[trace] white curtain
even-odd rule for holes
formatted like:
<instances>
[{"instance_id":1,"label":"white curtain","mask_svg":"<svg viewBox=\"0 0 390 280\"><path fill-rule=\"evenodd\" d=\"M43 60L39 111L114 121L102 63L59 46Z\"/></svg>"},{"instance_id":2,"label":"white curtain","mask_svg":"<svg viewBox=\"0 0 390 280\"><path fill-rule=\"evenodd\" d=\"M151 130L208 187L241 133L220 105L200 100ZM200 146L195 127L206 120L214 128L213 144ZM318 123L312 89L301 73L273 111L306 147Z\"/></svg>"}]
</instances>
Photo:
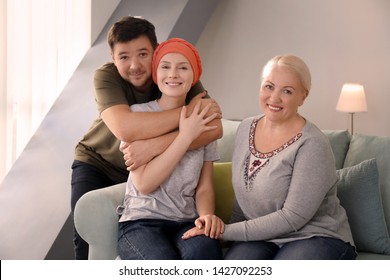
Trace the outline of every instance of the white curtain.
<instances>
[{"instance_id":1,"label":"white curtain","mask_svg":"<svg viewBox=\"0 0 390 280\"><path fill-rule=\"evenodd\" d=\"M13 163L19 155L64 87L91 44L91 0L0 0L1 17L0 24L0 53L1 57L0 74L1 89L0 144L0 182Z\"/></svg>"}]
</instances>

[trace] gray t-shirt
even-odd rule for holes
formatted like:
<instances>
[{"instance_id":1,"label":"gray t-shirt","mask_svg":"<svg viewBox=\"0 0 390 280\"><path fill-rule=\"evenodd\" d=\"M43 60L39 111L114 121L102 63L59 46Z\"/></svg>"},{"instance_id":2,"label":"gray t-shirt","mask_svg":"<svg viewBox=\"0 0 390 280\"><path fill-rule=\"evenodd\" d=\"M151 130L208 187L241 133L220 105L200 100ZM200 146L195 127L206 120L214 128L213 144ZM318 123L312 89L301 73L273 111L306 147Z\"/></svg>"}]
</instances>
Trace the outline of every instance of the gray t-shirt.
<instances>
[{"instance_id":1,"label":"gray t-shirt","mask_svg":"<svg viewBox=\"0 0 390 280\"><path fill-rule=\"evenodd\" d=\"M301 132L281 147L273 151L257 151L253 143L254 131L256 125L261 116L257 116L243 120L237 131L233 158L232 162L233 170L233 183L236 201L232 219L233 223L226 226L222 239L242 241L265 240L281 245L286 242L318 236L324 236L338 238L353 245L353 241L345 210L340 204L337 195L337 179L334 158L330 144L325 135L312 123L307 121Z\"/></svg>"},{"instance_id":2,"label":"gray t-shirt","mask_svg":"<svg viewBox=\"0 0 390 280\"><path fill-rule=\"evenodd\" d=\"M177 221L186 221L193 220L199 216L196 210L195 194L201 171L204 161L215 161L219 159L217 148L217 141L214 141L203 147L193 150L187 151L176 167L171 176L164 181L154 192L148 195L144 195L139 192L132 181L131 171L128 178L125 197L123 205L123 213L119 221L122 222L130 220L147 219L161 219ZM162 111L157 101L152 101L148 103L131 105L131 110L135 112L140 111L145 112Z\"/></svg>"}]
</instances>

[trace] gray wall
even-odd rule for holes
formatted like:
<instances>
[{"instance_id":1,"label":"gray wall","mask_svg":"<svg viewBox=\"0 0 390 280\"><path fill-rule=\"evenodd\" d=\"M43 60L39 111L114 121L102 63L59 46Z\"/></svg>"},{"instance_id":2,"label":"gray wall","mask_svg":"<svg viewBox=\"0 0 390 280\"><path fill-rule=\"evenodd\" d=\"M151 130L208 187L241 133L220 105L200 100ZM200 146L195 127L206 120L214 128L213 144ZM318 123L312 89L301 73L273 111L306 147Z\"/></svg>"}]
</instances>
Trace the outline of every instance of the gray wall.
<instances>
[{"instance_id":1,"label":"gray wall","mask_svg":"<svg viewBox=\"0 0 390 280\"><path fill-rule=\"evenodd\" d=\"M105 0L92 0L91 3L91 44L94 44L99 35L109 19L112 13L116 8L121 1L122 0L111 0L109 1Z\"/></svg>"},{"instance_id":2,"label":"gray wall","mask_svg":"<svg viewBox=\"0 0 390 280\"><path fill-rule=\"evenodd\" d=\"M313 88L301 111L304 116L314 122L322 129L348 129L349 123L348 114L337 112L335 108L342 85L345 81L361 83L365 86L368 108L368 113L355 114L355 132L376 135L390 136L390 111L388 107L390 100L390 31L390 0L296 0L292 1L282 0L225 0L220 2L199 40L197 45L204 64L203 84L220 104L225 118L240 119L259 113L258 104L259 78L261 69L268 59L277 54L290 53L303 57L311 69Z\"/></svg>"}]
</instances>

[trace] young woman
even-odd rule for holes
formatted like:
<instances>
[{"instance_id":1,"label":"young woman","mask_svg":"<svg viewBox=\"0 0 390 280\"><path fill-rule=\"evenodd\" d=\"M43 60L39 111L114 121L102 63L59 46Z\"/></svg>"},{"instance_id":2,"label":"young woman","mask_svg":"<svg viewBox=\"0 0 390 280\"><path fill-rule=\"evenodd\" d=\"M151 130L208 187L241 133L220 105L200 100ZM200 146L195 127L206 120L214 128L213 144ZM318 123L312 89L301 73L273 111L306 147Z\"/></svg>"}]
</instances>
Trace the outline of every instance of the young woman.
<instances>
[{"instance_id":1,"label":"young woman","mask_svg":"<svg viewBox=\"0 0 390 280\"><path fill-rule=\"evenodd\" d=\"M173 38L160 44L153 55L152 70L152 77L162 93L160 99L143 104L131 105L131 111L163 111L182 107L178 135L165 151L147 163L130 172L127 184L125 199L120 212L121 216L119 227L118 252L121 259L221 259L222 255L219 242L216 238L223 230L223 222L214 215L214 193L212 181L213 161L218 160L218 156L215 141L203 147L193 150L188 150L191 143L201 134L217 129L217 127L206 125L218 115L216 114L206 117L210 105L201 110L199 102L188 117L185 102L186 96L191 87L198 82L202 72L202 68L199 54L191 44L184 40L177 38ZM194 226L194 221L199 218L203 221L201 225L206 234L190 240L182 240L183 233Z\"/></svg>"}]
</instances>

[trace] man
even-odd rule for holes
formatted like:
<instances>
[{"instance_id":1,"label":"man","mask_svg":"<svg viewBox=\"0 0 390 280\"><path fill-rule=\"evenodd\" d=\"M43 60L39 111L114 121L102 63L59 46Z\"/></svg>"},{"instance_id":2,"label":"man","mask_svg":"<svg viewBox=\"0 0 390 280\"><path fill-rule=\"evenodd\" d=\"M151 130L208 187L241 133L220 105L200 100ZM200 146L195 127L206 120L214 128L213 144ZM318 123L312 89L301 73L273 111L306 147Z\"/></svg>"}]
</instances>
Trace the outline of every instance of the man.
<instances>
[{"instance_id":1,"label":"man","mask_svg":"<svg viewBox=\"0 0 390 280\"><path fill-rule=\"evenodd\" d=\"M113 62L106 63L96 71L94 76L95 98L100 115L92 124L88 131L77 145L75 151L75 159L72 165L72 182L71 205L72 217L76 203L81 196L87 192L127 181L128 171L136 168L148 162L154 157L164 151L176 136L180 115L180 108L162 112L131 112L129 105L143 103L159 98L161 94L157 86L153 83L151 71L153 51L158 46L154 25L144 19L126 16L114 24L108 32L108 41ZM208 115L218 112L221 118L219 105L210 98L201 99L206 95L202 85L199 81L192 88L187 96L188 114L192 112L196 102L202 101L202 107L211 102L213 106ZM220 119L214 119L209 125L218 125L219 129L202 134L190 147L196 148L222 137L222 127ZM78 234L74 228L75 259L88 259L88 245ZM127 143L119 149L121 140Z\"/></svg>"}]
</instances>

